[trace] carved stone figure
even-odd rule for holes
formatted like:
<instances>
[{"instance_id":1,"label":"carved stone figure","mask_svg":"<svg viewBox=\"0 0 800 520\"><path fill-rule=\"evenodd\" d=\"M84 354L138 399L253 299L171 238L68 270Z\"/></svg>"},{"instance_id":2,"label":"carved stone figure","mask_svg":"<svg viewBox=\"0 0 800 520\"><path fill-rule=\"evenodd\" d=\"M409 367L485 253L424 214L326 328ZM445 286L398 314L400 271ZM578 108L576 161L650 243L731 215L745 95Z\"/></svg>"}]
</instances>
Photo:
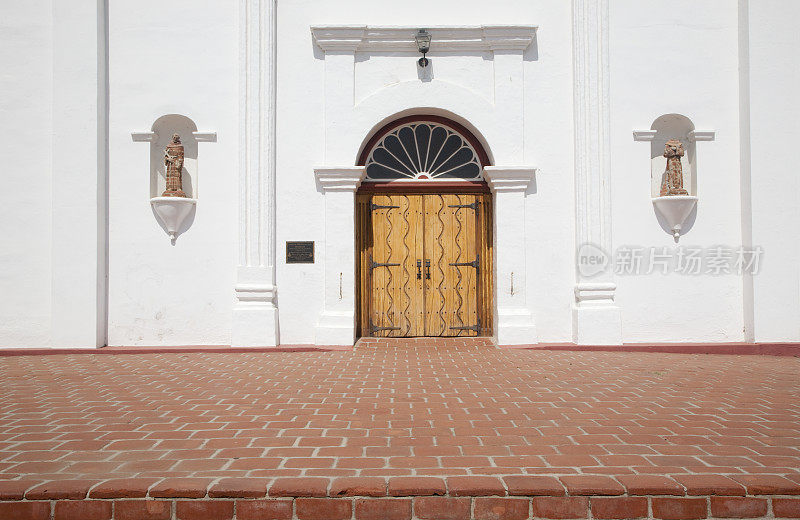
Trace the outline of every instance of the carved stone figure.
<instances>
[{"instance_id":1,"label":"carved stone figure","mask_svg":"<svg viewBox=\"0 0 800 520\"><path fill-rule=\"evenodd\" d=\"M676 139L671 139L666 142L664 154L667 159L667 164L666 169L663 175L660 192L660 196L688 195L687 190L683 186L683 179L681 159L685 153L682 143Z\"/></svg>"},{"instance_id":2,"label":"carved stone figure","mask_svg":"<svg viewBox=\"0 0 800 520\"><path fill-rule=\"evenodd\" d=\"M166 189L161 195L165 197L187 197L186 193L182 190L182 181L181 174L184 162L184 149L180 137L177 133L172 136L171 142L167 146L165 150L164 161L166 168Z\"/></svg>"}]
</instances>

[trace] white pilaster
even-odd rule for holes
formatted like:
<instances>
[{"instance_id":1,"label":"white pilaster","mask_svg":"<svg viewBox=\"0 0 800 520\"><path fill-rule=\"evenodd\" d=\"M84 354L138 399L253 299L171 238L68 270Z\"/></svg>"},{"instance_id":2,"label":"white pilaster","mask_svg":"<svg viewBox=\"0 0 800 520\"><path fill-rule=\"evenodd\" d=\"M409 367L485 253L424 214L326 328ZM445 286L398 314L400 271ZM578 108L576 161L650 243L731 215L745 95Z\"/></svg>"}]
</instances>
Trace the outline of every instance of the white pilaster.
<instances>
[{"instance_id":1,"label":"white pilaster","mask_svg":"<svg viewBox=\"0 0 800 520\"><path fill-rule=\"evenodd\" d=\"M275 115L276 93L276 0L240 0L240 151L239 250L231 342L233 346L274 346L278 344L278 313L275 301L277 290L275 284Z\"/></svg>"},{"instance_id":2,"label":"white pilaster","mask_svg":"<svg viewBox=\"0 0 800 520\"><path fill-rule=\"evenodd\" d=\"M538 342L534 319L526 300L526 274L525 193L535 174L535 168L490 166L484 168L484 175L494 195L496 289L497 307L496 332L498 345L532 344Z\"/></svg>"},{"instance_id":3,"label":"white pilaster","mask_svg":"<svg viewBox=\"0 0 800 520\"><path fill-rule=\"evenodd\" d=\"M355 193L365 175L364 167L354 167L332 168L328 167L315 169L316 179L324 194L325 216L324 270L325 276L325 305L315 329L315 345L352 345L355 341Z\"/></svg>"},{"instance_id":4,"label":"white pilaster","mask_svg":"<svg viewBox=\"0 0 800 520\"><path fill-rule=\"evenodd\" d=\"M610 153L608 21L608 0L573 0L573 40L574 86L576 215L576 270L575 305L573 312L573 337L577 344L622 344L621 313L615 302L615 286L610 262L601 272L580 270L580 251L589 248L595 252L599 249L609 259L612 253L611 228Z\"/></svg>"},{"instance_id":5,"label":"white pilaster","mask_svg":"<svg viewBox=\"0 0 800 520\"><path fill-rule=\"evenodd\" d=\"M106 343L106 290L107 278L106 241L107 161L106 16L104 2L80 0L73 2L53 2L53 86L52 185L52 310L51 345L55 347L100 347Z\"/></svg>"}]
</instances>

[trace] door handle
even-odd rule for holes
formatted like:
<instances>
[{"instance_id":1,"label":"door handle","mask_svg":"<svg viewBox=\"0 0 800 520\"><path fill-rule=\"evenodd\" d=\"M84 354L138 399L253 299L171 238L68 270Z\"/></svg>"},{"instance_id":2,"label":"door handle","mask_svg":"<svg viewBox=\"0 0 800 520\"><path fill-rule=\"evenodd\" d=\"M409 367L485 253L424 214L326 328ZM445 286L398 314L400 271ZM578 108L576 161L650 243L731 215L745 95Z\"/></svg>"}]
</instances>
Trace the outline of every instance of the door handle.
<instances>
[{"instance_id":1,"label":"door handle","mask_svg":"<svg viewBox=\"0 0 800 520\"><path fill-rule=\"evenodd\" d=\"M430 260L426 259L425 262L425 270L426 268L425 278L429 280L431 279L430 270Z\"/></svg>"},{"instance_id":2,"label":"door handle","mask_svg":"<svg viewBox=\"0 0 800 520\"><path fill-rule=\"evenodd\" d=\"M417 279L421 279L422 277L422 270L421 272L422 261L418 259L417 261L416 259L417 273Z\"/></svg>"}]
</instances>

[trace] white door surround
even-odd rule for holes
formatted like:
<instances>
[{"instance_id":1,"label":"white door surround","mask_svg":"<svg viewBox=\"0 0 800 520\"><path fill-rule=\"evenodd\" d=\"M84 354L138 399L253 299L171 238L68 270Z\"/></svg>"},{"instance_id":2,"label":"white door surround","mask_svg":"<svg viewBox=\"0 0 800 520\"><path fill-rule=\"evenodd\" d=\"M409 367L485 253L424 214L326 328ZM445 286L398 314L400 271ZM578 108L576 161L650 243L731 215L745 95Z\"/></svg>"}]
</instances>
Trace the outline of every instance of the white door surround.
<instances>
[{"instance_id":1,"label":"white door surround","mask_svg":"<svg viewBox=\"0 0 800 520\"><path fill-rule=\"evenodd\" d=\"M524 51L536 43L536 25L503 26L429 27L432 38L431 55L436 61L479 55L492 62L492 100L478 94L464 82L440 80L420 71L419 79L385 83L359 98L356 94L358 64L405 52L415 58L414 27L340 26L312 26L311 34L324 59L324 166L315 169L316 181L325 196L325 307L316 326L316 344L347 344L355 340L354 255L329 244L329 236L339 241L353 235L354 194L364 173L353 165L365 139L381 123L403 115L436 111L479 129L495 165L485 171L496 198L497 313L496 332L500 344L536 343L535 325L524 295L525 266L524 251L524 203L527 184L533 179L535 169L526 165L524 154L523 67ZM240 248L232 338L233 345L278 345L275 274L274 213L275 173L274 125L275 111L275 0L241 0L241 77ZM610 251L610 179L608 100L608 0L573 0L575 104L576 245L591 244ZM615 302L615 286L611 272L586 280L576 266L575 304L573 322L574 340L578 343L621 343L621 313ZM522 238L523 244L505 239L506 234Z\"/></svg>"},{"instance_id":2,"label":"white door surround","mask_svg":"<svg viewBox=\"0 0 800 520\"><path fill-rule=\"evenodd\" d=\"M354 252L355 192L364 176L363 166L352 166L364 144L384 122L410 114L445 115L478 130L487 151L496 163L515 166L492 166L484 168L484 174L495 196L496 313L495 334L500 344L528 344L537 342L534 319L525 299L525 193L536 169L523 165L523 52L535 42L536 26L428 27L433 39L432 51L448 51L447 58L434 55L433 60L458 59L461 53L488 53L493 63L494 100L490 103L478 96L466 86L436 79L422 78L384 86L357 103L354 95L357 79L356 68L359 61L384 59L385 51L408 52L410 63L416 62L414 37L417 27L317 26L311 29L314 40L325 55L325 166L315 169L315 177L325 198L325 306L316 326L315 343L322 345L352 344L355 339L355 257Z\"/></svg>"},{"instance_id":3,"label":"white door surround","mask_svg":"<svg viewBox=\"0 0 800 520\"><path fill-rule=\"evenodd\" d=\"M316 180L324 195L325 239L323 251L324 273L324 308L315 327L315 345L352 345L355 341L356 300L355 271L355 194L364 176L364 166L337 168L315 168Z\"/></svg>"},{"instance_id":4,"label":"white door surround","mask_svg":"<svg viewBox=\"0 0 800 520\"><path fill-rule=\"evenodd\" d=\"M484 175L494 196L495 303L496 307L495 334L498 344L503 345L531 344L538 341L534 317L528 305L526 293L527 264L526 259L525 204L526 191L534 179L536 168L488 166L484 168Z\"/></svg>"}]
</instances>

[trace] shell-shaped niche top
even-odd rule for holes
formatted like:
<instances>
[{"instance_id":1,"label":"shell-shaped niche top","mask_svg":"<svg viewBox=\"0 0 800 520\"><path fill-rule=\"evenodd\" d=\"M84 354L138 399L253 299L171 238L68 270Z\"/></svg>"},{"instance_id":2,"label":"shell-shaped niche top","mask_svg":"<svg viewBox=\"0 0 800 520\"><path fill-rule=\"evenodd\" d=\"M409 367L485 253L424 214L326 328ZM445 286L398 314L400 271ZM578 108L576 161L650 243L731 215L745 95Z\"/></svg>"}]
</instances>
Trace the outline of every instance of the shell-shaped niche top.
<instances>
[{"instance_id":1,"label":"shell-shaped niche top","mask_svg":"<svg viewBox=\"0 0 800 520\"><path fill-rule=\"evenodd\" d=\"M365 163L367 180L411 180L464 179L476 180L481 179L482 169L478 154L465 137L452 128L444 124L431 122L413 122L399 126L388 133L374 146Z\"/></svg>"}]
</instances>

